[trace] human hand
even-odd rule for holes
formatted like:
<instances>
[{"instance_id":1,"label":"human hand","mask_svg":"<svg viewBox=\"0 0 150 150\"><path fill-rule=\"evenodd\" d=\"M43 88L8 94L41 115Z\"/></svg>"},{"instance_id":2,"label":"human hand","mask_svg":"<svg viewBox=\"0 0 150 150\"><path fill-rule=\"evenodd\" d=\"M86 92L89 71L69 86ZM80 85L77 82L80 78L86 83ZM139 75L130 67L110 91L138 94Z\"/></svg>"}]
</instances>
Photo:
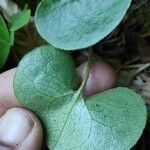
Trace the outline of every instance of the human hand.
<instances>
[{"instance_id":1,"label":"human hand","mask_svg":"<svg viewBox=\"0 0 150 150\"><path fill-rule=\"evenodd\" d=\"M16 69L12 69L0 75L0 150L40 150L41 148L43 135L42 130L41 124L37 118L33 113L28 110L21 107L21 105L16 98L14 94L13 87L13 79L15 72Z\"/></svg>"},{"instance_id":2,"label":"human hand","mask_svg":"<svg viewBox=\"0 0 150 150\"><path fill-rule=\"evenodd\" d=\"M26 109L22 107L18 100L16 98L14 94L13 87L13 79L16 69L12 69L0 75L0 150L40 150L41 148L43 135L42 130L41 124L37 118L33 113ZM105 63L101 61L95 62L95 60L92 66L90 75L85 88L85 95L89 96L97 93L104 90L112 87L115 83L116 74L115 74L114 70ZM86 69L86 64L82 64L77 70L78 74L82 81L84 75L85 67Z\"/></svg>"}]
</instances>

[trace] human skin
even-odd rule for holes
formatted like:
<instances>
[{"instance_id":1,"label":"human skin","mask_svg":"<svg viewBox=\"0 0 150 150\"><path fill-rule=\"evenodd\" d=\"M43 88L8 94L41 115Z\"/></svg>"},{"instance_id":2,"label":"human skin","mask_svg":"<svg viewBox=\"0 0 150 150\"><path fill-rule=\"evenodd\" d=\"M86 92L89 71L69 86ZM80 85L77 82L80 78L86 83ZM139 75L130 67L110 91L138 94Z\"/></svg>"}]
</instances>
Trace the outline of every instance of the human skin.
<instances>
[{"instance_id":1,"label":"human skin","mask_svg":"<svg viewBox=\"0 0 150 150\"><path fill-rule=\"evenodd\" d=\"M117 79L117 75L114 69L108 64L100 58L95 58L92 63L90 72L89 77L86 84L84 92L85 96L90 96L101 92L108 89L113 88L116 84ZM81 81L83 80L84 76L86 70L87 62L85 62L77 68L77 72L79 77Z\"/></svg>"},{"instance_id":2,"label":"human skin","mask_svg":"<svg viewBox=\"0 0 150 150\"><path fill-rule=\"evenodd\" d=\"M16 69L12 69L8 71L7 71L0 75L0 150L39 150L41 149L43 134L42 127L37 117L30 111L26 109L24 109L16 98L14 94L13 87L13 79Z\"/></svg>"}]
</instances>

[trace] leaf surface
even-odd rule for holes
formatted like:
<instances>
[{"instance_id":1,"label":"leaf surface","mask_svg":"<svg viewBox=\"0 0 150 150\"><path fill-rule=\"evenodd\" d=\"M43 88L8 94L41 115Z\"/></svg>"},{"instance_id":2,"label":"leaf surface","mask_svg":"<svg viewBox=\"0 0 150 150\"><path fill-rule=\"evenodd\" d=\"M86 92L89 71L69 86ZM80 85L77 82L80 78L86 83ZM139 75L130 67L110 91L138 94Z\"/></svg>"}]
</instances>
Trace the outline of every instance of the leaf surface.
<instances>
[{"instance_id":1,"label":"leaf surface","mask_svg":"<svg viewBox=\"0 0 150 150\"><path fill-rule=\"evenodd\" d=\"M10 30L11 31L13 32L16 31L21 28L28 23L30 18L31 12L31 10L30 9L27 9L23 10L23 11L13 15L11 19L12 19L11 25L12 23Z\"/></svg>"},{"instance_id":2,"label":"leaf surface","mask_svg":"<svg viewBox=\"0 0 150 150\"><path fill-rule=\"evenodd\" d=\"M125 14L130 5L131 0L78 0L43 0L40 4L36 12L35 20L36 26L41 36L55 47L60 48L66 50L74 50L88 47L95 44L106 36L118 25Z\"/></svg>"},{"instance_id":3,"label":"leaf surface","mask_svg":"<svg viewBox=\"0 0 150 150\"><path fill-rule=\"evenodd\" d=\"M74 63L72 57L67 52L54 48L51 46L43 46L45 47L40 47L26 55L20 63L14 79L14 88L16 96L21 102L24 105L35 112L43 122L46 135L46 139L48 146L51 150L72 150L70 149L81 150L129 150L137 141L141 135L145 126L146 120L146 109L141 98L131 90L124 88L117 88L86 98L82 95L80 90L76 90L77 77Z\"/></svg>"},{"instance_id":4,"label":"leaf surface","mask_svg":"<svg viewBox=\"0 0 150 150\"><path fill-rule=\"evenodd\" d=\"M3 67L3 66L5 63L7 59L9 53L10 47L10 38L8 30L6 25L1 15L0 16L0 68Z\"/></svg>"}]
</instances>

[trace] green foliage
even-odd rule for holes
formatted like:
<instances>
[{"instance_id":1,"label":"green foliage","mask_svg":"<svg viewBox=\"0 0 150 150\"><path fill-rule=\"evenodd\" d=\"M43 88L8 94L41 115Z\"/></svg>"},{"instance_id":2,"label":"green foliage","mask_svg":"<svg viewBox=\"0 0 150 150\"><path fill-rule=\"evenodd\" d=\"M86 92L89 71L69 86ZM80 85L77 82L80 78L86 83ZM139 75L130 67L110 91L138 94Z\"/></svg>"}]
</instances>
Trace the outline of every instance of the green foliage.
<instances>
[{"instance_id":1,"label":"green foliage","mask_svg":"<svg viewBox=\"0 0 150 150\"><path fill-rule=\"evenodd\" d=\"M141 135L145 126L146 120L146 109L142 100L137 94L130 90L125 88L117 88L86 98L82 92L82 86L78 89L77 73L73 59L69 53L58 49L59 48L67 50L74 50L88 47L98 42L111 32L119 23L129 7L131 0L92 0L94 1L84 0L73 1L61 0L54 1L52 0L43 0L39 5L36 12L35 19L36 26L41 36L57 48L50 46L39 47L28 54L21 60L14 78L14 89L16 96L20 102L28 108L35 112L43 123L45 131L45 136L48 146L52 150L64 150L69 149L94 150L128 150L134 146ZM28 21L31 12L29 11L21 15L22 20L18 22L18 13L14 18L14 22L11 28L12 34Z\"/></svg>"},{"instance_id":2,"label":"green foliage","mask_svg":"<svg viewBox=\"0 0 150 150\"><path fill-rule=\"evenodd\" d=\"M27 9L23 10L23 11L16 14L12 16L11 25L10 31L13 31L14 32L21 28L29 22L31 12L30 9L25 10Z\"/></svg>"},{"instance_id":3,"label":"green foliage","mask_svg":"<svg viewBox=\"0 0 150 150\"><path fill-rule=\"evenodd\" d=\"M1 15L0 16L0 68L3 67L3 66L5 63L7 59L9 53L10 47L10 37L9 32L5 23Z\"/></svg>"},{"instance_id":4,"label":"green foliage","mask_svg":"<svg viewBox=\"0 0 150 150\"><path fill-rule=\"evenodd\" d=\"M80 149L83 150L128 150L135 144L142 133L146 120L146 110L144 104L139 96L129 89L123 88L116 88L88 98L83 96L81 90L75 90L77 87L77 77L74 63L70 54L66 52L50 46L43 46L31 52L24 57L20 63L14 79L14 86L15 94L22 104L26 106L37 114L43 122L46 132L46 138L48 146L52 150Z\"/></svg>"},{"instance_id":5,"label":"green foliage","mask_svg":"<svg viewBox=\"0 0 150 150\"><path fill-rule=\"evenodd\" d=\"M29 9L24 9L24 10L16 14L15 14L12 16L10 26L11 26L10 29L8 29L4 20L0 14L0 68L2 68L6 62L10 51L11 45L12 47L14 43L14 39L15 31L16 31L21 28L29 22L29 20L31 12Z\"/></svg>"},{"instance_id":6,"label":"green foliage","mask_svg":"<svg viewBox=\"0 0 150 150\"><path fill-rule=\"evenodd\" d=\"M43 0L40 4L38 8L36 13L35 20L36 26L41 36L54 46L66 50L74 50L88 47L95 44L102 39L112 31L120 22L130 5L131 0L104 0L106 1L98 0L80 0L76 1L60 0L55 1L53 0Z\"/></svg>"},{"instance_id":7,"label":"green foliage","mask_svg":"<svg viewBox=\"0 0 150 150\"><path fill-rule=\"evenodd\" d=\"M13 15L11 19L11 26L10 30L11 36L11 42L12 46L14 42L14 37L15 31L19 30L21 28L26 25L29 21L31 14L31 10L29 9L24 9L24 10L18 13Z\"/></svg>"}]
</instances>

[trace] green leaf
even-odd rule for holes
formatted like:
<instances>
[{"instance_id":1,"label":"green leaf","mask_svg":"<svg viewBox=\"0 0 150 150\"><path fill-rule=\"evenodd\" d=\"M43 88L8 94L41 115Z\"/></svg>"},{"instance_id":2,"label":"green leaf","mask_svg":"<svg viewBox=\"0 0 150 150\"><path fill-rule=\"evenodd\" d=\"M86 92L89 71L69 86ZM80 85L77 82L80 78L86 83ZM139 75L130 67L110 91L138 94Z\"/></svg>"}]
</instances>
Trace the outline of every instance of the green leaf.
<instances>
[{"instance_id":1,"label":"green leaf","mask_svg":"<svg viewBox=\"0 0 150 150\"><path fill-rule=\"evenodd\" d=\"M1 15L0 16L0 40L4 42L9 43L10 39L9 32L6 25L4 20L3 19Z\"/></svg>"},{"instance_id":2,"label":"green leaf","mask_svg":"<svg viewBox=\"0 0 150 150\"><path fill-rule=\"evenodd\" d=\"M14 41L15 31L19 30L21 28L26 25L29 21L31 14L31 10L29 9L25 9L21 12L17 12L19 13L13 15L11 19L12 19L11 22L11 26L10 30L11 34L10 32L11 36L11 45L15 44L14 43Z\"/></svg>"},{"instance_id":3,"label":"green leaf","mask_svg":"<svg viewBox=\"0 0 150 150\"><path fill-rule=\"evenodd\" d=\"M1 69L6 62L10 49L10 36L6 25L1 15L0 16L0 67Z\"/></svg>"},{"instance_id":4,"label":"green leaf","mask_svg":"<svg viewBox=\"0 0 150 150\"><path fill-rule=\"evenodd\" d=\"M86 98L82 95L80 90L76 90L77 77L74 63L72 57L67 52L48 46L40 47L26 55L20 63L14 79L14 90L17 97L21 102L24 105L35 112L39 117L43 123L46 134L46 139L48 146L51 150L64 150L68 149L85 150L129 150L137 141L141 135L145 126L146 120L146 109L141 98L131 90L124 88L117 88Z\"/></svg>"},{"instance_id":5,"label":"green leaf","mask_svg":"<svg viewBox=\"0 0 150 150\"><path fill-rule=\"evenodd\" d=\"M131 0L104 0L106 1L98 0L80 0L76 1L66 0L43 0L40 4L36 12L35 19L36 26L41 36L50 43L56 47L66 50L74 50L88 47L96 43L101 40L106 36L118 25L125 14L130 5Z\"/></svg>"},{"instance_id":6,"label":"green leaf","mask_svg":"<svg viewBox=\"0 0 150 150\"><path fill-rule=\"evenodd\" d=\"M14 32L21 28L28 23L30 18L31 12L29 9L27 9L23 10L23 11L18 13L14 15L13 15L11 19L12 19L10 31Z\"/></svg>"}]
</instances>

